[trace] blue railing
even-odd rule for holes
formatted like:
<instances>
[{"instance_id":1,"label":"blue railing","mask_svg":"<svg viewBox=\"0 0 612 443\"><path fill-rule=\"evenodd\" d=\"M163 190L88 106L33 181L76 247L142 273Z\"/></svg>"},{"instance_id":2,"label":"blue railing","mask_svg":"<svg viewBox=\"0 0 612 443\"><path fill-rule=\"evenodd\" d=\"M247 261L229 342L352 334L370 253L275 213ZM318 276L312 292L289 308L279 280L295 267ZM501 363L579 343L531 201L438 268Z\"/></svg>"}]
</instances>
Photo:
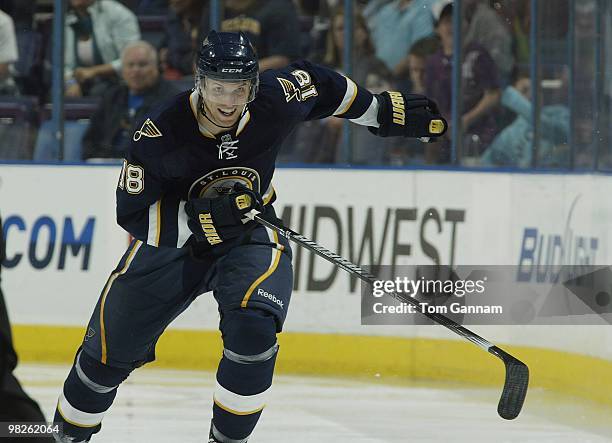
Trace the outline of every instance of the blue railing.
<instances>
[{"instance_id":1,"label":"blue railing","mask_svg":"<svg viewBox=\"0 0 612 443\"><path fill-rule=\"evenodd\" d=\"M567 130L567 160L558 167L564 170L572 170L580 167L590 170L601 170L609 167L608 161L602 161L603 156L610 157L607 142L612 133L609 117L610 97L604 96L605 77L604 66L608 61L605 56L612 53L609 47L612 43L605 40L605 35L612 35L609 30L612 5L604 0L567 0L567 32L565 41L567 57L563 66L567 71L567 105L569 112L569 126ZM552 6L551 0L531 0L529 10L531 21L529 32L530 51L529 60L529 73L532 86L530 100L532 109L530 123L532 132L530 168L545 167L540 150L540 144L543 134L541 116L542 109L547 104L543 98L543 70L547 55L542 53L542 33L548 24L543 18ZM463 82L462 74L462 55L463 41L462 24L466 8L464 0L455 0L452 17L454 45L452 61L452 99L450 164L459 167L467 163L462 146L464 130L461 126ZM52 126L59 152L63 153L63 45L55 43L63 40L66 1L54 0L52 67ZM590 145L587 151L581 153L580 162L577 150L578 146L585 143L580 137L585 137L577 132L577 123L583 124L584 115L578 115L577 101L579 97L576 87L577 70L592 70L592 115ZM592 39L594 50L593 62L591 66L582 65L576 60L577 8L585 9L590 7L596 8L590 12L594 28ZM343 0L345 19L343 69L350 76L353 70L354 0ZM351 133L350 124L345 123L340 159L341 164L351 164ZM213 27L219 28L221 14L222 0L210 0L210 21Z\"/></svg>"}]
</instances>

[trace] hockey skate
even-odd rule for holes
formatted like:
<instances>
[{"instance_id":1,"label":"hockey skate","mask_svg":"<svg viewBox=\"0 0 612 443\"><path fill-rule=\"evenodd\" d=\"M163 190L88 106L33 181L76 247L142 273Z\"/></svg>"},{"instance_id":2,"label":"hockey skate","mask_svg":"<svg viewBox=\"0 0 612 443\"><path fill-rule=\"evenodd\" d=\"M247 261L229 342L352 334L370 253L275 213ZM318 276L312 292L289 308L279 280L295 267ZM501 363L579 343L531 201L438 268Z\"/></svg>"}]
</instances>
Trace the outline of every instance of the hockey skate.
<instances>
[{"instance_id":1,"label":"hockey skate","mask_svg":"<svg viewBox=\"0 0 612 443\"><path fill-rule=\"evenodd\" d=\"M213 433L213 427L211 423L211 426L209 434L209 438L208 443L223 443L223 441L216 439L216 438ZM247 443L247 440L242 441L241 439L241 443Z\"/></svg>"},{"instance_id":2,"label":"hockey skate","mask_svg":"<svg viewBox=\"0 0 612 443\"><path fill-rule=\"evenodd\" d=\"M220 443L219 440L218 440L214 437L213 433L212 424L210 430L209 434L209 438L208 443Z\"/></svg>"},{"instance_id":3,"label":"hockey skate","mask_svg":"<svg viewBox=\"0 0 612 443\"><path fill-rule=\"evenodd\" d=\"M57 443L86 443L90 441L89 439L85 440L77 440L76 438L67 436L63 434L52 433L54 438Z\"/></svg>"}]
</instances>

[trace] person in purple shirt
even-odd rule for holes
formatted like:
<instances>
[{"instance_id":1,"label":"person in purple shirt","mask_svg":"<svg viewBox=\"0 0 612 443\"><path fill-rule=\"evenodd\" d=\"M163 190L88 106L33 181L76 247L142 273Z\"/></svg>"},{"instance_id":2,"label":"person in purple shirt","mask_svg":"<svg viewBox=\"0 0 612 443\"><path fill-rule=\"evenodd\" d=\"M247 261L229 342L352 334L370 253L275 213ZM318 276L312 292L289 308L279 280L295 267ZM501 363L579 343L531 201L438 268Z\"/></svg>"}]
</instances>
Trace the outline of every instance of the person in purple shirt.
<instances>
[{"instance_id":1,"label":"person in purple shirt","mask_svg":"<svg viewBox=\"0 0 612 443\"><path fill-rule=\"evenodd\" d=\"M481 155L497 133L497 126L494 112L499 103L501 93L497 67L488 52L481 46L476 43L471 43L464 47L462 57L462 81L461 122L463 138L463 153L467 156L477 156ZM427 59L425 80L425 88L426 94L437 102L442 115L451 115L452 93L452 66L453 46L452 1L442 0L431 9L434 15L436 33L440 36L441 48ZM442 143L439 161L444 161L448 154L449 139Z\"/></svg>"}]
</instances>

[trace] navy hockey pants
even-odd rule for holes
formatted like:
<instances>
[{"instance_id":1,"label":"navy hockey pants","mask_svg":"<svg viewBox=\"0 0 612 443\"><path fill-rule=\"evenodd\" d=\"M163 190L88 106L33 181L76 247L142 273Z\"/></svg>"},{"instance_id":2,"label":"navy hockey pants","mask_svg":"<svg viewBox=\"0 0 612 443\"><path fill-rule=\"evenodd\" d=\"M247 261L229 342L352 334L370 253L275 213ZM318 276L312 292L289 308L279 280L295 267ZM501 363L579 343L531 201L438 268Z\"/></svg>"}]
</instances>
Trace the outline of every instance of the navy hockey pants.
<instances>
[{"instance_id":1,"label":"navy hockey pants","mask_svg":"<svg viewBox=\"0 0 612 443\"><path fill-rule=\"evenodd\" d=\"M246 243L235 247L222 257L207 255L195 259L189 249L155 248L134 239L106 283L90 320L84 340L60 397L56 417L64 423L65 435L86 438L98 431L103 414L110 406L116 394L116 388L133 369L155 359L155 345L166 327L202 293L212 291L218 305L224 348L217 374L217 384L214 397L212 431L219 441L244 442L253 430L265 403L265 395L271 384L277 350L276 333L281 331L287 313L293 283L290 246L285 238L262 226L257 226Z\"/></svg>"}]
</instances>

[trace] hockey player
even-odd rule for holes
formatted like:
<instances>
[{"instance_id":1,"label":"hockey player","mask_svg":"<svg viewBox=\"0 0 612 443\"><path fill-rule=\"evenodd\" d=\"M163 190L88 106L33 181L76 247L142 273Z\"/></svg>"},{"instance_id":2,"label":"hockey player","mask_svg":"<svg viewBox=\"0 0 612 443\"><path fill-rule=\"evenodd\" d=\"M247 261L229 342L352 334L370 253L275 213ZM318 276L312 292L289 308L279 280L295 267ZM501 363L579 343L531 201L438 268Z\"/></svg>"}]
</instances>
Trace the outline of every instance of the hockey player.
<instances>
[{"instance_id":1,"label":"hockey player","mask_svg":"<svg viewBox=\"0 0 612 443\"><path fill-rule=\"evenodd\" d=\"M262 412L271 383L278 350L276 334L281 332L289 305L292 286L291 248L285 239L245 217L254 208L268 217L274 217L275 188L271 184L280 143L300 121L333 116L347 118L381 136L438 137L447 128L434 103L423 96L409 96L390 91L375 96L335 71L303 61L259 74L257 58L247 37L241 33L209 33L198 54L195 88L175 97L146 119L135 133L123 165L117 189L117 222L135 237L103 289L59 399L54 420L64 424L56 439L62 442L85 442L101 429L102 418L114 400L118 387L134 369L155 359L155 344L169 323L190 305L198 295L211 290L219 306L223 351L217 371L209 442L234 443L247 442Z\"/></svg>"}]
</instances>

